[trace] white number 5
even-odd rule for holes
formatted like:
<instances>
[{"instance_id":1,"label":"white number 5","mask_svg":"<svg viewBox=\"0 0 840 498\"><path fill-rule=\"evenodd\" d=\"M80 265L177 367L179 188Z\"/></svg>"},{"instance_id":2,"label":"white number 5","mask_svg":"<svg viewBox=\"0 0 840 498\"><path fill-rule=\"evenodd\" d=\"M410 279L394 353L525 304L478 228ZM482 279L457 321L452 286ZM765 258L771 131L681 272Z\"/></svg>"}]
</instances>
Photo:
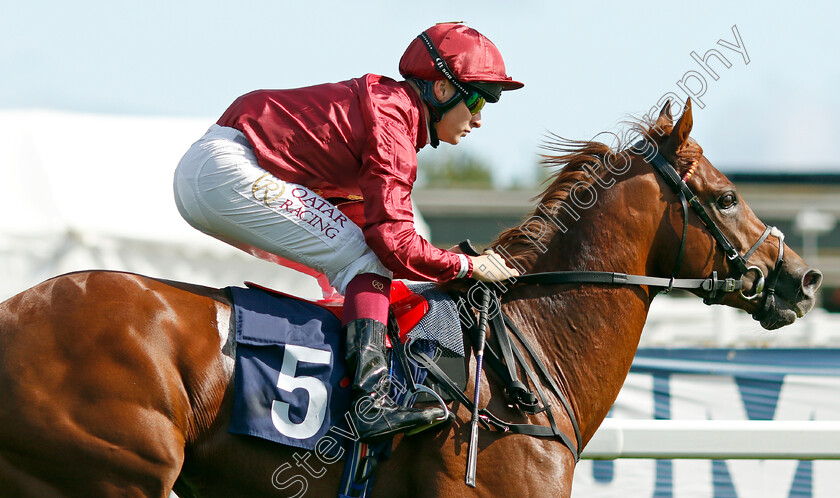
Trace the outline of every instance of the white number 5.
<instances>
[{"instance_id":1,"label":"white number 5","mask_svg":"<svg viewBox=\"0 0 840 498\"><path fill-rule=\"evenodd\" d=\"M293 423L289 417L289 403L277 400L272 401L271 412L272 421L276 429L285 436L297 439L307 439L315 435L320 429L324 421L328 402L328 395L326 387L322 381L314 377L308 376L294 377L299 362L329 365L331 358L331 352L294 345L286 345L282 364L277 383L277 388L290 393L297 389L305 389L308 394L308 404L305 417L300 423Z\"/></svg>"}]
</instances>

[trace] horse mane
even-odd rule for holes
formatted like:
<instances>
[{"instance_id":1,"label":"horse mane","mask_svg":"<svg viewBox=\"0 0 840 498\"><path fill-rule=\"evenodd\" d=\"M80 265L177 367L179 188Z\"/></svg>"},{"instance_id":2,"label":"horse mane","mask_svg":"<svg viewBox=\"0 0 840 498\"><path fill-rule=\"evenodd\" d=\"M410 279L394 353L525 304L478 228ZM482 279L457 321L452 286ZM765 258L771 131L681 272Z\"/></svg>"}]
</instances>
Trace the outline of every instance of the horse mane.
<instances>
[{"instance_id":1,"label":"horse mane","mask_svg":"<svg viewBox=\"0 0 840 498\"><path fill-rule=\"evenodd\" d=\"M499 234L491 247L504 249L506 257L510 258L520 265L527 267L542 253L556 233L559 225L568 226L575 219L564 206L568 206L572 188L580 182L592 183L593 174L601 178L611 173L605 164L614 169L621 169L630 158L628 150L635 141L629 139L646 137L659 144L672 133L673 125L660 126L652 119L647 117L640 119L632 119L625 122L628 127L623 138L611 133L616 144L614 148L599 141L584 141L567 139L555 134L549 133L541 147L545 152L540 163L547 168L557 168L557 172L547 179L548 187L533 200L540 199L533 211L529 213L520 225L508 229ZM702 156L702 149L693 139L689 139L676 153L676 166L679 172L687 169ZM556 227L551 230L544 230L535 235L530 222L542 226Z\"/></svg>"},{"instance_id":2,"label":"horse mane","mask_svg":"<svg viewBox=\"0 0 840 498\"><path fill-rule=\"evenodd\" d=\"M589 174L585 169L602 175L607 169L599 166L604 164L605 159L614 149L599 141L584 141L567 139L555 134L549 134L541 147L546 152L541 155L541 165L546 168L557 168L556 172L545 181L548 185L534 200L540 199L537 205L520 224L501 232L491 246L495 248L504 248L508 256L519 264L528 267L542 252L541 247L546 247L557 230L547 230L535 235L530 220L544 222L543 226L556 226L556 221L547 219L550 213L564 214L563 222L571 218L569 214L557 208L561 204L568 204L572 186L582 181L591 182Z\"/></svg>"}]
</instances>

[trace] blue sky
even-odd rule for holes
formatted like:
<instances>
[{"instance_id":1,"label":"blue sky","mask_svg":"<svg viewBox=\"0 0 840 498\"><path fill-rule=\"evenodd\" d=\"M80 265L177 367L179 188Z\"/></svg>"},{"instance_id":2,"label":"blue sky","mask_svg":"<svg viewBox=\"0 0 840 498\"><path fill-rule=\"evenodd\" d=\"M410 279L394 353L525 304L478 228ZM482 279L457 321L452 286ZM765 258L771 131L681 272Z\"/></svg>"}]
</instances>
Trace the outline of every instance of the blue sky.
<instances>
[{"instance_id":1,"label":"blue sky","mask_svg":"<svg viewBox=\"0 0 840 498\"><path fill-rule=\"evenodd\" d=\"M722 170L838 171L837 144L840 109L840 35L835 28L840 4L828 1L793 4L789 2L623 2L481 1L436 5L432 3L369 1L181 1L110 2L85 0L6 2L0 3L0 109L53 109L97 113L207 118L212 123L236 96L256 88L286 88L346 79L370 72L399 77L396 64L406 45L422 30L438 21L464 20L487 35L503 51L509 74L527 84L523 90L511 92L483 112L484 127L457 146L492 163L501 185L532 177L540 143L548 132L576 139L588 139L603 131L618 131L622 120L645 113L668 91L685 97L677 82L693 71L705 77L704 109L695 108L695 136L712 162ZM690 55L692 51L703 57L709 49L717 49L732 66L709 62L720 78L713 80ZM750 61L717 41L736 43L732 27L736 26ZM428 161L454 150L443 144L439 150L424 149L420 156ZM700 80L688 77L688 87L700 88Z\"/></svg>"}]
</instances>

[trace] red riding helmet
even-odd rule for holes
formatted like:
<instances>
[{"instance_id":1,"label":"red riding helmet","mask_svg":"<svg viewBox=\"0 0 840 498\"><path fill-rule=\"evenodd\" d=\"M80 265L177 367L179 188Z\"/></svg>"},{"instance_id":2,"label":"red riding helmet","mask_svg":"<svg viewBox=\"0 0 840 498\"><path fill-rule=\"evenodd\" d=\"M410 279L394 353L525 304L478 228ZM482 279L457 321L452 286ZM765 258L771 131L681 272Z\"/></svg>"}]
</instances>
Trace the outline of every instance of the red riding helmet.
<instances>
[{"instance_id":1,"label":"red riding helmet","mask_svg":"<svg viewBox=\"0 0 840 498\"><path fill-rule=\"evenodd\" d=\"M512 90L521 88L525 85L507 76L502 55L492 42L477 31L463 24L457 23L440 23L424 31L458 81L472 85L490 102L497 102L502 90ZM429 51L423 41L418 37L411 42L400 60L399 70L403 77L432 81L443 79L443 75L433 61ZM481 87L497 89L488 94ZM481 85L488 82L492 85Z\"/></svg>"}]
</instances>

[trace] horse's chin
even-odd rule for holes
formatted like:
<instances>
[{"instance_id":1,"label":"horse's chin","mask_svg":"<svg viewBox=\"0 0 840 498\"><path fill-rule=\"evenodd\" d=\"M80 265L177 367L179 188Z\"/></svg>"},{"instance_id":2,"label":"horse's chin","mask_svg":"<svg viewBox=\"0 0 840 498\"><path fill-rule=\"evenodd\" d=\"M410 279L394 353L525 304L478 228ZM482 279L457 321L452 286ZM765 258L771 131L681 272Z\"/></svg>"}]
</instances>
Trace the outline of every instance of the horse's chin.
<instances>
[{"instance_id":1,"label":"horse's chin","mask_svg":"<svg viewBox=\"0 0 840 498\"><path fill-rule=\"evenodd\" d=\"M760 323L762 327L768 330L773 330L792 324L797 318L796 313L790 309L778 309L769 310L760 317L755 317Z\"/></svg>"},{"instance_id":2,"label":"horse's chin","mask_svg":"<svg viewBox=\"0 0 840 498\"><path fill-rule=\"evenodd\" d=\"M805 315L814 305L814 299L801 299L792 306L786 299L781 299L777 296L773 296L772 301L767 310L763 313L759 313L753 316L760 323L762 327L768 330L774 330L794 323L796 319Z\"/></svg>"}]
</instances>

